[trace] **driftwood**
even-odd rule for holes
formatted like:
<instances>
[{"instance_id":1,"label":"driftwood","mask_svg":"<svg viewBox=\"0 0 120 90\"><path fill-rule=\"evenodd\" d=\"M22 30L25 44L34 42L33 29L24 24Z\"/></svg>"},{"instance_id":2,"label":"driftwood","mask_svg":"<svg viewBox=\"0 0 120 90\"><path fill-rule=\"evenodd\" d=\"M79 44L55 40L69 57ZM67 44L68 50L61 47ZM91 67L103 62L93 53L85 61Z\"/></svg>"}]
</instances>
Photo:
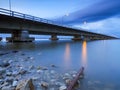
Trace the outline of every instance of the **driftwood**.
<instances>
[{"instance_id":1,"label":"driftwood","mask_svg":"<svg viewBox=\"0 0 120 90\"><path fill-rule=\"evenodd\" d=\"M76 76L71 82L67 89L68 90L73 90L73 88L77 82L81 74L82 75L83 75L84 67L82 67L79 71Z\"/></svg>"}]
</instances>

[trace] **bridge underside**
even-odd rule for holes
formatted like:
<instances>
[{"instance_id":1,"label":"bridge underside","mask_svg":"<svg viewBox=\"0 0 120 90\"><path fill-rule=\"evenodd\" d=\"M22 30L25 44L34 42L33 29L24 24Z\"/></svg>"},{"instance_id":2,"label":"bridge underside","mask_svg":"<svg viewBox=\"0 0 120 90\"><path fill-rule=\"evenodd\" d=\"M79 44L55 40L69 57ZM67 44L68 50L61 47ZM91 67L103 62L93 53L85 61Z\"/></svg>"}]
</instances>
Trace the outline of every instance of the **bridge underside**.
<instances>
[{"instance_id":1,"label":"bridge underside","mask_svg":"<svg viewBox=\"0 0 120 90\"><path fill-rule=\"evenodd\" d=\"M94 33L86 31L76 29L68 27L67 27L56 25L51 24L47 23L39 22L25 19L21 18L8 16L6 15L1 15L0 13L0 33L11 33L12 35L12 37L8 38L7 37L7 41L32 41L35 39L30 37L29 38L29 34L46 35L51 35L51 40L58 40L57 35L69 36L73 36L75 37L71 40L91 40L108 39L112 39L116 37L113 37L105 35ZM1 41L1 37L0 39Z\"/></svg>"}]
</instances>

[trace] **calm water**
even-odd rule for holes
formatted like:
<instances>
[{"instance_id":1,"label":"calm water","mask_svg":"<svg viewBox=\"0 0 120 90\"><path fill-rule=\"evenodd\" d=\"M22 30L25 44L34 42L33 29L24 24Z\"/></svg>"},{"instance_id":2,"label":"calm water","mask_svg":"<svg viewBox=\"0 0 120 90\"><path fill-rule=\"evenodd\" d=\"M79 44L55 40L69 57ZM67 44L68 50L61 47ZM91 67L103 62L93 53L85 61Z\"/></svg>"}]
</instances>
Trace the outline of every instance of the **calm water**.
<instances>
[{"instance_id":1,"label":"calm water","mask_svg":"<svg viewBox=\"0 0 120 90\"><path fill-rule=\"evenodd\" d=\"M47 66L51 64L54 64L60 68L56 69L61 72L61 73L66 71L73 70L79 70L81 66L84 66L85 68L85 79L82 81L83 83L82 89L83 88L87 90L88 89L85 87L89 87L89 84L93 84L93 88L97 88L95 90L120 90L120 50L119 46L120 44L120 40L107 40L93 41L85 42L87 41L80 42L76 42L69 40L64 41L56 41L55 42L51 41L38 41L30 43L10 43L0 42L0 52L15 50L23 51L27 54L31 56L35 57L36 63L35 61L35 65L37 65L41 64ZM89 88L88 90L93 90L92 87L91 89ZM99 88L102 87L102 89Z\"/></svg>"}]
</instances>

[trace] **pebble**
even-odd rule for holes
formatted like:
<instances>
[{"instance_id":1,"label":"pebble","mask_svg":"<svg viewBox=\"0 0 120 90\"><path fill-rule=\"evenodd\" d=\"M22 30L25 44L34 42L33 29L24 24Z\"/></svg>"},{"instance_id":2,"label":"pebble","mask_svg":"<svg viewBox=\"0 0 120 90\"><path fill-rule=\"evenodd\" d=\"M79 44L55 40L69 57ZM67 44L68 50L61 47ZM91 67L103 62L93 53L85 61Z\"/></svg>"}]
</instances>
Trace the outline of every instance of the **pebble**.
<instances>
[{"instance_id":1,"label":"pebble","mask_svg":"<svg viewBox=\"0 0 120 90\"><path fill-rule=\"evenodd\" d=\"M48 88L49 84L46 82L42 81L40 84L42 87L47 88Z\"/></svg>"},{"instance_id":2,"label":"pebble","mask_svg":"<svg viewBox=\"0 0 120 90\"><path fill-rule=\"evenodd\" d=\"M66 90L68 88L64 85L62 86L60 86L59 90Z\"/></svg>"},{"instance_id":3,"label":"pebble","mask_svg":"<svg viewBox=\"0 0 120 90\"><path fill-rule=\"evenodd\" d=\"M17 86L18 81L13 81L12 85L13 87Z\"/></svg>"}]
</instances>

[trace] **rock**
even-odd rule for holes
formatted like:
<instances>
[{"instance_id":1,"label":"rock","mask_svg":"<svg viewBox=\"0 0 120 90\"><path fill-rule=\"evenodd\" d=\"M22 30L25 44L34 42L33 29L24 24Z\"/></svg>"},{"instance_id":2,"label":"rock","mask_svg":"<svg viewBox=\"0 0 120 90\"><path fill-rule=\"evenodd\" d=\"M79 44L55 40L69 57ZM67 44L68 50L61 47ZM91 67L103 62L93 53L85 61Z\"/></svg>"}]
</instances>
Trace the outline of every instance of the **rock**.
<instances>
[{"instance_id":1,"label":"rock","mask_svg":"<svg viewBox=\"0 0 120 90\"><path fill-rule=\"evenodd\" d=\"M40 66L38 66L37 69L38 70L42 69L42 67Z\"/></svg>"},{"instance_id":2,"label":"rock","mask_svg":"<svg viewBox=\"0 0 120 90\"><path fill-rule=\"evenodd\" d=\"M24 80L17 85L16 90L35 90L32 80L33 79L27 79L29 80Z\"/></svg>"},{"instance_id":3,"label":"rock","mask_svg":"<svg viewBox=\"0 0 120 90\"><path fill-rule=\"evenodd\" d=\"M79 76L80 79L83 79L84 77L83 73L82 75Z\"/></svg>"},{"instance_id":4,"label":"rock","mask_svg":"<svg viewBox=\"0 0 120 90\"><path fill-rule=\"evenodd\" d=\"M11 64L13 61L14 60L10 60L7 62Z\"/></svg>"},{"instance_id":5,"label":"rock","mask_svg":"<svg viewBox=\"0 0 120 90\"><path fill-rule=\"evenodd\" d=\"M0 75L3 75L6 71L6 69L2 68L0 68Z\"/></svg>"},{"instance_id":6,"label":"rock","mask_svg":"<svg viewBox=\"0 0 120 90\"><path fill-rule=\"evenodd\" d=\"M50 71L51 74L55 74L55 71L53 70Z\"/></svg>"},{"instance_id":7,"label":"rock","mask_svg":"<svg viewBox=\"0 0 120 90\"><path fill-rule=\"evenodd\" d=\"M53 63L51 66L52 67L56 67Z\"/></svg>"},{"instance_id":8,"label":"rock","mask_svg":"<svg viewBox=\"0 0 120 90\"><path fill-rule=\"evenodd\" d=\"M29 68L30 70L35 68L34 67L32 64Z\"/></svg>"},{"instance_id":9,"label":"rock","mask_svg":"<svg viewBox=\"0 0 120 90\"><path fill-rule=\"evenodd\" d=\"M28 70L21 69L19 72L19 74L23 74L22 75L28 72L26 71Z\"/></svg>"},{"instance_id":10,"label":"rock","mask_svg":"<svg viewBox=\"0 0 120 90\"><path fill-rule=\"evenodd\" d=\"M0 61L0 66L3 67L7 67L11 64L6 61L2 61L1 63Z\"/></svg>"},{"instance_id":11,"label":"rock","mask_svg":"<svg viewBox=\"0 0 120 90\"><path fill-rule=\"evenodd\" d=\"M48 88L49 84L46 82L42 81L40 84L42 87L47 88Z\"/></svg>"},{"instance_id":12,"label":"rock","mask_svg":"<svg viewBox=\"0 0 120 90\"><path fill-rule=\"evenodd\" d=\"M15 50L13 51L12 52L12 53L16 53L20 51Z\"/></svg>"},{"instance_id":13,"label":"rock","mask_svg":"<svg viewBox=\"0 0 120 90\"><path fill-rule=\"evenodd\" d=\"M12 72L8 71L6 72L6 76L11 76L12 74Z\"/></svg>"},{"instance_id":14,"label":"rock","mask_svg":"<svg viewBox=\"0 0 120 90\"><path fill-rule=\"evenodd\" d=\"M18 81L13 81L12 85L13 87L17 86Z\"/></svg>"},{"instance_id":15,"label":"rock","mask_svg":"<svg viewBox=\"0 0 120 90\"><path fill-rule=\"evenodd\" d=\"M72 77L75 78L76 76L76 74L73 74Z\"/></svg>"},{"instance_id":16,"label":"rock","mask_svg":"<svg viewBox=\"0 0 120 90\"><path fill-rule=\"evenodd\" d=\"M65 82L68 86L71 82L71 80L70 79L66 79Z\"/></svg>"},{"instance_id":17,"label":"rock","mask_svg":"<svg viewBox=\"0 0 120 90\"><path fill-rule=\"evenodd\" d=\"M60 85L59 90L66 90L68 88L64 85L62 86L61 87Z\"/></svg>"},{"instance_id":18,"label":"rock","mask_svg":"<svg viewBox=\"0 0 120 90\"><path fill-rule=\"evenodd\" d=\"M37 73L42 73L44 71L40 70L37 70Z\"/></svg>"},{"instance_id":19,"label":"rock","mask_svg":"<svg viewBox=\"0 0 120 90\"><path fill-rule=\"evenodd\" d=\"M3 86L1 90L14 90L10 87L12 86L4 86L4 88Z\"/></svg>"},{"instance_id":20,"label":"rock","mask_svg":"<svg viewBox=\"0 0 120 90\"><path fill-rule=\"evenodd\" d=\"M13 71L12 74L14 76L18 75L20 73L17 71Z\"/></svg>"}]
</instances>

